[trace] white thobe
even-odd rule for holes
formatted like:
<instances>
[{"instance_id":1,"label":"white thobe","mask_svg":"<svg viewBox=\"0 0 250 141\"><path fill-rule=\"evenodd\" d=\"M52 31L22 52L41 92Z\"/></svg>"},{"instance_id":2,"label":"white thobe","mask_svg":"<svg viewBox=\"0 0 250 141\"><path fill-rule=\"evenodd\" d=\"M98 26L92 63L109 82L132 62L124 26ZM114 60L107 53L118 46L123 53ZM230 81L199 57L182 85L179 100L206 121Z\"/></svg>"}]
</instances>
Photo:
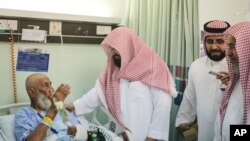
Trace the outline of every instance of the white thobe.
<instances>
[{"instance_id":1,"label":"white thobe","mask_svg":"<svg viewBox=\"0 0 250 141\"><path fill-rule=\"evenodd\" d=\"M121 79L120 82L120 93L121 115L121 119L124 124L131 132L133 136L134 141L144 141L146 137L149 137L161 140L168 141L170 120L170 112L171 108L172 96L161 90L157 88L149 86L145 84L138 81L133 81L131 82L127 80ZM84 114L88 113L92 111L99 106L103 106L107 109L107 105L105 97L103 92L98 81L97 80L95 88L92 89L86 94L74 102L75 109L76 115Z\"/></svg>"},{"instance_id":2,"label":"white thobe","mask_svg":"<svg viewBox=\"0 0 250 141\"><path fill-rule=\"evenodd\" d=\"M243 124L243 97L241 85L240 86L239 79L237 83L236 83L229 100L225 115L222 126L222 131L221 128L221 118L219 112L217 115L215 127L215 136L214 141L230 141L230 125L239 125ZM248 113L247 125L248 124L250 124L250 113Z\"/></svg>"},{"instance_id":3,"label":"white thobe","mask_svg":"<svg viewBox=\"0 0 250 141\"><path fill-rule=\"evenodd\" d=\"M198 128L198 141L212 141L214 136L214 126L217 113L219 109L223 92L220 89L221 82L215 76L208 74L211 70L216 72L221 71L227 71L227 66L225 58L221 61L217 62L211 60L206 56L198 59L192 63L189 70L189 74L188 83L185 89L182 102L179 108L176 119L176 127L183 123L189 123L194 121L197 116Z\"/></svg>"}]
</instances>

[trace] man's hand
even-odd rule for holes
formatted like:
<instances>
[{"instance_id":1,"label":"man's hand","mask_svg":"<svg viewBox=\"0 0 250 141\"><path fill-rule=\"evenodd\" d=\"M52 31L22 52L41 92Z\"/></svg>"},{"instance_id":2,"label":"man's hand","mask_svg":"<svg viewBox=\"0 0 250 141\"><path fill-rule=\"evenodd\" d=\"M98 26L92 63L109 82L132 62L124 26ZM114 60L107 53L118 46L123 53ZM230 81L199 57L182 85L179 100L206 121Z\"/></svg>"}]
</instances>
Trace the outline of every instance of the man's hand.
<instances>
[{"instance_id":1,"label":"man's hand","mask_svg":"<svg viewBox=\"0 0 250 141\"><path fill-rule=\"evenodd\" d=\"M73 103L68 103L70 104L67 104L64 106L67 110L71 112L75 111L75 107L74 107Z\"/></svg>"},{"instance_id":2,"label":"man's hand","mask_svg":"<svg viewBox=\"0 0 250 141\"><path fill-rule=\"evenodd\" d=\"M193 124L193 122L191 123L184 123L180 124L177 128L181 133L189 129L190 129Z\"/></svg>"},{"instance_id":3,"label":"man's hand","mask_svg":"<svg viewBox=\"0 0 250 141\"><path fill-rule=\"evenodd\" d=\"M221 80L222 84L223 84L227 85L229 80L229 73L225 71L221 71L217 73L221 74L219 76L218 74L216 78Z\"/></svg>"},{"instance_id":4,"label":"man's hand","mask_svg":"<svg viewBox=\"0 0 250 141\"><path fill-rule=\"evenodd\" d=\"M77 130L76 126L74 125L70 126L68 126L67 133L69 135L73 137L75 137Z\"/></svg>"},{"instance_id":5,"label":"man's hand","mask_svg":"<svg viewBox=\"0 0 250 141\"><path fill-rule=\"evenodd\" d=\"M148 137L144 140L147 141L157 141L155 139Z\"/></svg>"},{"instance_id":6,"label":"man's hand","mask_svg":"<svg viewBox=\"0 0 250 141\"><path fill-rule=\"evenodd\" d=\"M60 101L64 101L66 97L67 97L70 92L70 86L66 84L61 84L57 89L53 95L51 95L51 97L53 100L57 100L55 101L53 102Z\"/></svg>"}]
</instances>

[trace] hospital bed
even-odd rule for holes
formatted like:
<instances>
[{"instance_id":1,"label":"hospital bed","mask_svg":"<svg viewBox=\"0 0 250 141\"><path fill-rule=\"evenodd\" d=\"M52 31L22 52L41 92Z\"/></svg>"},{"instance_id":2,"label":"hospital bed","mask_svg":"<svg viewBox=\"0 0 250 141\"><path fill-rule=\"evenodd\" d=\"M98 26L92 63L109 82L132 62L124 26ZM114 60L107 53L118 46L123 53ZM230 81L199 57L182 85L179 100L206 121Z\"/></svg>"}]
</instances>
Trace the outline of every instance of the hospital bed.
<instances>
[{"instance_id":1,"label":"hospital bed","mask_svg":"<svg viewBox=\"0 0 250 141\"><path fill-rule=\"evenodd\" d=\"M15 103L17 104L12 104L1 106L0 107L0 141L15 141L14 130L14 116L15 114L20 108L30 106L30 103ZM95 124L95 125L104 127L112 131L118 135L124 132L124 128L120 127L116 120L113 119L109 112L108 112L103 108L98 108L95 112L94 110L91 120L89 121ZM81 118L83 117L78 117ZM82 118L81 121L83 120Z\"/></svg>"},{"instance_id":2,"label":"hospital bed","mask_svg":"<svg viewBox=\"0 0 250 141\"><path fill-rule=\"evenodd\" d=\"M14 103L16 104L12 104L1 106L0 107L0 137L0 141L15 141L14 132L14 115L19 108L30 106L30 103Z\"/></svg>"}]
</instances>

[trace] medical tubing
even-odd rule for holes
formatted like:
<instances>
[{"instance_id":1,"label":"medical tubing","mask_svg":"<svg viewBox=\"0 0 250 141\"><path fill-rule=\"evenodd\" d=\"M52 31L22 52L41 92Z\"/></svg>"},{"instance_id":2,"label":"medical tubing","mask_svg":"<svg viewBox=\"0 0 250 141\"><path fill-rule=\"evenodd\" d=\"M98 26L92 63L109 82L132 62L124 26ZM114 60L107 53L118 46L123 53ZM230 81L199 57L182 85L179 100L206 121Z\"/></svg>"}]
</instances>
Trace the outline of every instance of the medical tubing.
<instances>
[{"instance_id":1,"label":"medical tubing","mask_svg":"<svg viewBox=\"0 0 250 141\"><path fill-rule=\"evenodd\" d=\"M11 68L12 72L12 81L13 89L14 103L18 103L17 89L16 80L16 71L15 67L16 67L15 63L15 59L14 44L14 38L12 32L12 30L10 30L10 38L9 36L10 44L10 50L11 60L11 64L12 70Z\"/></svg>"}]
</instances>

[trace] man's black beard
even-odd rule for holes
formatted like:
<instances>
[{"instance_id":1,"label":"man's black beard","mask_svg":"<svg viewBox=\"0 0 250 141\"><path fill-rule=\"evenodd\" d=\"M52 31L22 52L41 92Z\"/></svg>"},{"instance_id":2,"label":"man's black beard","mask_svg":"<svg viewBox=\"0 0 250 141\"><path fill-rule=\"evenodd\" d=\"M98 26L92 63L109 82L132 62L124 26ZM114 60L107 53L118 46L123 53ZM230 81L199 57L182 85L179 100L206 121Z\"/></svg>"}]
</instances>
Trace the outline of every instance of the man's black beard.
<instances>
[{"instance_id":1,"label":"man's black beard","mask_svg":"<svg viewBox=\"0 0 250 141\"><path fill-rule=\"evenodd\" d=\"M211 54L211 50L209 53L207 50L207 55L211 60L216 61L221 61L225 56L225 50L223 53L221 50L221 54L218 56L212 56Z\"/></svg>"},{"instance_id":2,"label":"man's black beard","mask_svg":"<svg viewBox=\"0 0 250 141\"><path fill-rule=\"evenodd\" d=\"M116 66L120 68L121 66L121 59L122 58L118 57L118 55L113 55L112 58L113 58L113 62Z\"/></svg>"}]
</instances>

